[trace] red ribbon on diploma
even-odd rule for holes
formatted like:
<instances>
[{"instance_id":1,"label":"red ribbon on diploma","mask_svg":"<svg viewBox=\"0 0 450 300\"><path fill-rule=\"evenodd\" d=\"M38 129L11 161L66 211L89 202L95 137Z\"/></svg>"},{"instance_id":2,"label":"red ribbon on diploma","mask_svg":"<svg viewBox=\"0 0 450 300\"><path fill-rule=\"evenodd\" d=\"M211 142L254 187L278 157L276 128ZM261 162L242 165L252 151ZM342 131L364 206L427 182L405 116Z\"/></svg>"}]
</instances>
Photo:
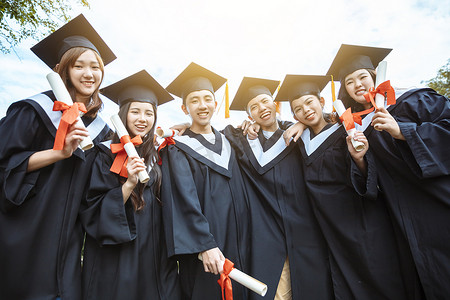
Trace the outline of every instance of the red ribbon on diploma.
<instances>
[{"instance_id":1,"label":"red ribbon on diploma","mask_svg":"<svg viewBox=\"0 0 450 300\"><path fill-rule=\"evenodd\" d=\"M231 280L229 276L229 273L233 270L234 266L234 263L227 259L225 259L225 262L223 267L223 271L220 275L220 280L219 278L218 282L221 287L222 295L222 299L225 300L225 295L227 300L233 300L232 285Z\"/></svg>"},{"instance_id":2,"label":"red ribbon on diploma","mask_svg":"<svg viewBox=\"0 0 450 300\"><path fill-rule=\"evenodd\" d=\"M355 128L355 121L354 117L355 117L351 112L351 108L349 108L339 117L341 121L345 124L345 128L347 131L353 128ZM359 120L361 120L361 117L359 117ZM359 123L357 124L362 124L360 123Z\"/></svg>"},{"instance_id":3,"label":"red ribbon on diploma","mask_svg":"<svg viewBox=\"0 0 450 300\"><path fill-rule=\"evenodd\" d=\"M396 103L395 95L395 91L393 87L390 84L390 80L387 80L379 85L376 89L372 88L370 89L368 93L364 94L364 96L367 102L372 103L372 104L377 110L378 108L375 102L374 98L376 94L386 95L387 103L387 105L392 105Z\"/></svg>"},{"instance_id":4,"label":"red ribbon on diploma","mask_svg":"<svg viewBox=\"0 0 450 300\"><path fill-rule=\"evenodd\" d=\"M175 133L174 131L173 134L171 137L168 137L164 138L164 140L158 148L157 150L158 154L158 164L161 165L162 165L162 160L160 156L160 151L164 148L169 145L173 145L176 144L175 139L174 141L173 137Z\"/></svg>"},{"instance_id":5,"label":"red ribbon on diploma","mask_svg":"<svg viewBox=\"0 0 450 300\"><path fill-rule=\"evenodd\" d=\"M136 135L132 140L129 135L124 135L120 140L121 143L113 144L110 145L111 151L113 153L117 153L114 161L110 169L111 172L118 174L123 177L127 178L128 174L126 166L127 166L128 156L124 148L124 145L130 142L134 145L139 145L143 142L140 135Z\"/></svg>"},{"instance_id":6,"label":"red ribbon on diploma","mask_svg":"<svg viewBox=\"0 0 450 300\"><path fill-rule=\"evenodd\" d=\"M53 150L62 150L64 146L65 140L69 126L75 123L75 122L79 116L79 111L86 113L87 111L84 104L79 102L75 102L74 104L70 106L63 102L59 101L55 101L53 107L53 111L62 111L62 117L55 136L55 140Z\"/></svg>"},{"instance_id":7,"label":"red ribbon on diploma","mask_svg":"<svg viewBox=\"0 0 450 300\"><path fill-rule=\"evenodd\" d=\"M376 109L374 108L376 107L372 107L368 109L366 109L366 110L354 113L352 113L354 121L360 125L362 125L362 117L360 116L368 114Z\"/></svg>"}]
</instances>

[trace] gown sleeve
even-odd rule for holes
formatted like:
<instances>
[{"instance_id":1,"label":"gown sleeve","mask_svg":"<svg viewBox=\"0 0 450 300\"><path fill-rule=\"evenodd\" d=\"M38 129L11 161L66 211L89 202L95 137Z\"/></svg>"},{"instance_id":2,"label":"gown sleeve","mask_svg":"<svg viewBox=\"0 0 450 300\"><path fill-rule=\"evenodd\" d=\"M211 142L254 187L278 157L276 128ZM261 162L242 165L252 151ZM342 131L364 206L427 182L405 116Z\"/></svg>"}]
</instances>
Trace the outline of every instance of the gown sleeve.
<instances>
[{"instance_id":1,"label":"gown sleeve","mask_svg":"<svg viewBox=\"0 0 450 300\"><path fill-rule=\"evenodd\" d=\"M131 241L135 239L137 234L134 216L134 209L130 199L125 204L123 203L122 186L118 175L109 171L113 161L111 156L101 150L99 150L93 165L87 197L82 206L80 214L81 221L87 234L97 240L100 245L115 245Z\"/></svg>"},{"instance_id":2,"label":"gown sleeve","mask_svg":"<svg viewBox=\"0 0 450 300\"><path fill-rule=\"evenodd\" d=\"M174 255L191 254L199 253L217 247L217 243L210 231L210 227L208 221L203 213L190 165L186 157L185 153L176 147L171 145L161 151L162 159L162 178L161 195L163 211L163 216L169 257Z\"/></svg>"},{"instance_id":3,"label":"gown sleeve","mask_svg":"<svg viewBox=\"0 0 450 300\"><path fill-rule=\"evenodd\" d=\"M242 129L238 128L235 128L235 127L231 125L227 125L224 129L220 131L228 139L230 143L235 144L236 144L236 141L239 141L241 136L243 136L243 132Z\"/></svg>"},{"instance_id":4,"label":"gown sleeve","mask_svg":"<svg viewBox=\"0 0 450 300\"><path fill-rule=\"evenodd\" d=\"M396 142L407 164L415 171L419 168L417 176L424 178L430 178L450 174L450 157L448 154L448 141L450 141L450 104L449 99L441 95L430 89L421 89L407 96L397 104L399 107L394 108L395 112L393 115L397 119L400 129L406 140L406 142L398 140Z\"/></svg>"},{"instance_id":5,"label":"gown sleeve","mask_svg":"<svg viewBox=\"0 0 450 300\"><path fill-rule=\"evenodd\" d=\"M348 158L350 161L350 176L352 184L355 190L358 194L366 199L373 200L377 199L378 193L378 184L376 168L374 158L370 150L369 150L364 157L367 164L367 176L360 171L356 164L352 159L350 154L348 154Z\"/></svg>"},{"instance_id":6,"label":"gown sleeve","mask_svg":"<svg viewBox=\"0 0 450 300\"><path fill-rule=\"evenodd\" d=\"M290 121L286 121L278 120L278 122L280 129L285 130L286 130L291 127L291 126L295 124L296 123L294 123Z\"/></svg>"},{"instance_id":7,"label":"gown sleeve","mask_svg":"<svg viewBox=\"0 0 450 300\"><path fill-rule=\"evenodd\" d=\"M39 133L39 129L42 125L36 112L31 106L25 104L21 105L16 104L10 107L6 116L0 122L0 136L2 140L0 144L0 209L5 212L20 206L27 199L31 198L35 193L34 188L40 174L40 170L27 173L29 157L36 152L47 149L37 149L37 145L34 145L34 141Z\"/></svg>"}]
</instances>

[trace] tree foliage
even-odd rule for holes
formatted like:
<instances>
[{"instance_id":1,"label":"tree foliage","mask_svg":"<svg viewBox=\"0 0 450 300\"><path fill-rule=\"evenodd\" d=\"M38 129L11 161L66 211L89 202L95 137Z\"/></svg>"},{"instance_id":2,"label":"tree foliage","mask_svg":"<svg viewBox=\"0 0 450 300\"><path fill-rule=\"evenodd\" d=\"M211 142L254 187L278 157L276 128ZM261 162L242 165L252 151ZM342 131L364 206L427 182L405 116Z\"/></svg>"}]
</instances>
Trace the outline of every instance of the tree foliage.
<instances>
[{"instance_id":1,"label":"tree foliage","mask_svg":"<svg viewBox=\"0 0 450 300\"><path fill-rule=\"evenodd\" d=\"M450 98L450 58L445 65L440 68L436 77L425 82L427 86L435 90L440 94Z\"/></svg>"},{"instance_id":2,"label":"tree foliage","mask_svg":"<svg viewBox=\"0 0 450 300\"><path fill-rule=\"evenodd\" d=\"M59 27L61 22L67 23L70 19L69 13L71 9L71 5L73 1L67 0L0 0L0 51L3 53L8 53L24 39L31 37L37 40L51 32L55 31ZM89 7L88 0L77 0L75 1L85 7Z\"/></svg>"}]
</instances>

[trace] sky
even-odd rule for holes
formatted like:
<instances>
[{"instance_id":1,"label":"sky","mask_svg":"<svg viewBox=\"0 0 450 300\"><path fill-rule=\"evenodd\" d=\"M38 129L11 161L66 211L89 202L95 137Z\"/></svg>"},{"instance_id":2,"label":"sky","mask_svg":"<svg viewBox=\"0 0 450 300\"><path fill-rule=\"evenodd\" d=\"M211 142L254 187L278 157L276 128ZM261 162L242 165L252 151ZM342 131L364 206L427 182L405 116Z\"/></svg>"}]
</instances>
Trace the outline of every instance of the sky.
<instances>
[{"instance_id":1,"label":"sky","mask_svg":"<svg viewBox=\"0 0 450 300\"><path fill-rule=\"evenodd\" d=\"M286 74L317 75L325 74L342 43L377 47L394 48L388 58L387 77L395 87L424 87L421 82L433 78L450 57L450 0L400 0L392 1L318 0L314 1L296 0L229 0L225 1L207 0L169 0L165 1L143 0L90 0L90 9L79 6L75 2L70 16L75 17L82 12L116 55L117 59L105 67L104 87L143 69L147 70L164 88L192 61L228 79L231 102L243 76L271 79L282 81ZM13 102L41 92L50 88L45 76L51 70L28 49L38 42L29 38L15 48L11 54L0 54L0 117L4 116L9 105ZM180 110L181 100L177 99L158 108L158 125L165 127L191 120ZM216 94L219 110L212 120L213 126L220 130L227 124L239 125L247 117L246 113L231 111L231 119L225 119L222 101L225 90L223 86ZM105 99L104 116L117 112L117 107ZM286 102L282 106L281 119L293 120L289 107ZM331 93L328 85L322 93L327 101L327 109L331 108Z\"/></svg>"}]
</instances>

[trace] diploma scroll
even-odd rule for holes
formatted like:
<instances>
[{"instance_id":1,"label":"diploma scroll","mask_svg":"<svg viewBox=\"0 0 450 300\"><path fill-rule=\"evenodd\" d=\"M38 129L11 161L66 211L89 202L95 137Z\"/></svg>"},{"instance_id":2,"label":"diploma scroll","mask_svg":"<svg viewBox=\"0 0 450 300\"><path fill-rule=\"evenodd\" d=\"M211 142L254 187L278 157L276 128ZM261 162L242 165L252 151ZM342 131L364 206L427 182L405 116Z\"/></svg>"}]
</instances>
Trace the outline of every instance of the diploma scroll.
<instances>
[{"instance_id":1,"label":"diploma scroll","mask_svg":"<svg viewBox=\"0 0 450 300\"><path fill-rule=\"evenodd\" d=\"M116 131L120 139L124 136L128 136L129 135L119 116L116 114L111 116L111 121L116 129ZM129 158L130 157L139 157L139 156L132 142L128 142L123 146ZM149 181L149 177L148 173L144 170L138 173L138 177L141 183L145 183Z\"/></svg>"},{"instance_id":2,"label":"diploma scroll","mask_svg":"<svg viewBox=\"0 0 450 300\"><path fill-rule=\"evenodd\" d=\"M243 272L235 268L233 268L229 274L229 277L244 286L258 294L262 296L266 294L268 289L267 285L250 276ZM198 259L202 261L202 256L200 252L198 255Z\"/></svg>"},{"instance_id":3,"label":"diploma scroll","mask_svg":"<svg viewBox=\"0 0 450 300\"><path fill-rule=\"evenodd\" d=\"M357 141L356 142L353 138L353 136L356 130L355 127L354 127L349 130L346 130L348 135L352 137L351 140L352 144L356 151L362 151L365 147L364 143ZM341 100L338 99L333 102L333 105L335 109L339 116L340 117L343 115L346 110ZM345 125L347 124L343 124L345 129Z\"/></svg>"},{"instance_id":4,"label":"diploma scroll","mask_svg":"<svg viewBox=\"0 0 450 300\"><path fill-rule=\"evenodd\" d=\"M54 72L51 72L46 76L48 81L57 100L66 104L70 106L73 105L72 99L67 89L58 73ZM83 150L87 150L93 147L92 139L88 136L83 139L80 143L80 148ZM79 124L84 125L80 118L82 115L81 111L78 120Z\"/></svg>"},{"instance_id":5,"label":"diploma scroll","mask_svg":"<svg viewBox=\"0 0 450 300\"><path fill-rule=\"evenodd\" d=\"M386 77L387 63L386 61L381 61L378 66L377 68L376 77L375 88L376 88L382 83L386 81ZM375 96L375 102L378 108L384 107L385 99L385 95L384 95L377 93Z\"/></svg>"},{"instance_id":6,"label":"diploma scroll","mask_svg":"<svg viewBox=\"0 0 450 300\"><path fill-rule=\"evenodd\" d=\"M155 131L156 135L161 138L174 137L176 135L178 135L179 131L177 130L170 129L158 127Z\"/></svg>"},{"instance_id":7,"label":"diploma scroll","mask_svg":"<svg viewBox=\"0 0 450 300\"><path fill-rule=\"evenodd\" d=\"M382 83L386 81L386 77L387 63L386 61L381 61L378 65L376 75L375 89L376 88ZM375 96L375 102L378 108L380 108L384 107L385 101L386 96L378 93ZM379 131L380 131L378 124L375 124L374 128Z\"/></svg>"}]
</instances>

